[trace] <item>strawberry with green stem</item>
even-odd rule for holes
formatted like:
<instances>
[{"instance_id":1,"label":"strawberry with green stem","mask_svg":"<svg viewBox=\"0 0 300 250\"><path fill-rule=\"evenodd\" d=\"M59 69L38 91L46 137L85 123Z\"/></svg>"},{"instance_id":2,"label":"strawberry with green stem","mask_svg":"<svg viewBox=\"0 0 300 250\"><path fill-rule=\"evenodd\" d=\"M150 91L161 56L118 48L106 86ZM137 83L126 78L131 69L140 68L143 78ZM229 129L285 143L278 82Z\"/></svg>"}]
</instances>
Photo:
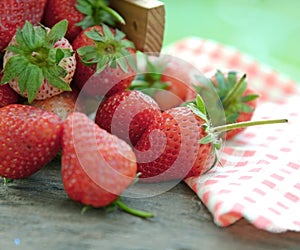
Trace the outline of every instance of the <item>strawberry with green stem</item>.
<instances>
[{"instance_id":1,"label":"strawberry with green stem","mask_svg":"<svg viewBox=\"0 0 300 250\"><path fill-rule=\"evenodd\" d=\"M238 122L250 121L252 118L257 105L257 99L259 96L252 88L248 86L246 79L246 74L242 75L236 71L222 71L218 70L215 72L210 72L206 74L212 82L212 86L214 90L218 95L224 110L226 123L227 124ZM241 128L225 132L225 138L228 139L232 138L236 135L243 131L246 128ZM195 86L197 92L203 95L203 91L206 91L205 87L199 86Z\"/></svg>"},{"instance_id":2,"label":"strawberry with green stem","mask_svg":"<svg viewBox=\"0 0 300 250\"><path fill-rule=\"evenodd\" d=\"M72 43L74 49L77 51L76 56L78 61L74 78L74 83L79 89L92 96L109 96L115 93L123 90L129 87L136 73L135 68L135 47L133 43L126 38L124 33L117 29L111 28L104 24L100 26L94 26L82 31Z\"/></svg>"},{"instance_id":3,"label":"strawberry with green stem","mask_svg":"<svg viewBox=\"0 0 300 250\"><path fill-rule=\"evenodd\" d=\"M74 74L76 65L75 56L73 52L71 44L64 37L67 27L67 21L63 20L55 25L51 30L42 26L34 26L30 23L26 21L22 29L18 29L6 50L4 57L4 73L1 84L8 84L19 94L27 98L29 103L36 99L38 100L45 99L58 94L64 91L70 91L71 89L69 85Z\"/></svg>"},{"instance_id":4,"label":"strawberry with green stem","mask_svg":"<svg viewBox=\"0 0 300 250\"><path fill-rule=\"evenodd\" d=\"M153 215L149 213L137 211L129 208L119 200L120 195L136 180L137 171L136 158L132 148L124 141L100 128L88 117L84 113L74 112L67 117L64 124L62 140L62 179L65 190L71 199L87 206L97 207L104 207L113 203L129 213L142 217L152 217Z\"/></svg>"},{"instance_id":5,"label":"strawberry with green stem","mask_svg":"<svg viewBox=\"0 0 300 250\"><path fill-rule=\"evenodd\" d=\"M198 95L195 102L189 103L185 106L177 107L171 109L163 112L161 120L153 123L142 136L135 147L138 163L138 171L141 173L140 180L147 182L155 182L177 180L193 176L198 176L204 173L214 166L218 159L217 152L221 148L222 138L222 133L230 130L265 124L282 123L288 122L286 119L258 121L251 121L213 127L208 116L206 107L202 98Z\"/></svg>"},{"instance_id":6,"label":"strawberry with green stem","mask_svg":"<svg viewBox=\"0 0 300 250\"><path fill-rule=\"evenodd\" d=\"M75 38L82 30L92 26L99 25L104 23L112 27L114 27L117 22L125 25L125 21L116 11L109 7L109 1L101 0L48 0L47 3L43 19L43 23L48 27L52 27L58 22L64 19L67 19L69 23L67 32L66 37L69 41L73 41Z\"/></svg>"}]
</instances>

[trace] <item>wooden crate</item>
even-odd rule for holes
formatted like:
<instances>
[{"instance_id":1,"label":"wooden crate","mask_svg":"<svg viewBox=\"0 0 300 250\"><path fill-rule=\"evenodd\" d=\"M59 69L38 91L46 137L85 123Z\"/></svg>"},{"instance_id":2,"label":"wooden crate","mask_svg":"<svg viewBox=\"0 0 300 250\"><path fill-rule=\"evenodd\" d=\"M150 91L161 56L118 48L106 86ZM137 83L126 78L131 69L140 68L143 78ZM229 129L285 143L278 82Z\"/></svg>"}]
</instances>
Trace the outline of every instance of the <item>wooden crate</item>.
<instances>
[{"instance_id":1,"label":"wooden crate","mask_svg":"<svg viewBox=\"0 0 300 250\"><path fill-rule=\"evenodd\" d=\"M128 39L129 39L135 43L137 49L146 52L160 52L163 42L164 31L165 25L165 11L164 4L157 0L110 0L111 7L115 9L125 19L126 23L125 25L120 25L119 28L126 34Z\"/></svg>"}]
</instances>

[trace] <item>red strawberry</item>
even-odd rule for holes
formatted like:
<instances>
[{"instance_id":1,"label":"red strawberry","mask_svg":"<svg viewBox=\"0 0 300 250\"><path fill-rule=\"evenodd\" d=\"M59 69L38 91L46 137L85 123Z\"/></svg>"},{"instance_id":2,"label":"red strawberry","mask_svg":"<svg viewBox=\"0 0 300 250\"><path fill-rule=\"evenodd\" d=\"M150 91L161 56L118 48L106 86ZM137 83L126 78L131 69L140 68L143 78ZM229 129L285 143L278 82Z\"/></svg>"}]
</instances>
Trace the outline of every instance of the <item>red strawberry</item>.
<instances>
[{"instance_id":1,"label":"red strawberry","mask_svg":"<svg viewBox=\"0 0 300 250\"><path fill-rule=\"evenodd\" d=\"M130 146L122 140L100 128L83 113L74 112L65 120L62 144L62 178L65 189L70 198L78 202L96 207L106 206L116 200L120 195L134 180L137 172L136 157Z\"/></svg>"},{"instance_id":2,"label":"red strawberry","mask_svg":"<svg viewBox=\"0 0 300 250\"><path fill-rule=\"evenodd\" d=\"M22 27L25 23L26 20L34 24L40 23L44 12L44 8L46 4L46 0L30 0L32 1L25 0L21 0L17 1L13 0L2 0L0 3L0 18L1 22L0 29L0 53L2 53L14 35L18 27Z\"/></svg>"},{"instance_id":3,"label":"red strawberry","mask_svg":"<svg viewBox=\"0 0 300 250\"><path fill-rule=\"evenodd\" d=\"M141 136L151 123L152 123L157 119L159 119L161 114L160 109L156 102L150 97L146 95L139 91L131 90L133 91L126 91L117 93L109 97L102 102L99 107L97 111L95 121L99 126L107 131L116 135L120 138L126 141L130 144L135 145Z\"/></svg>"},{"instance_id":4,"label":"red strawberry","mask_svg":"<svg viewBox=\"0 0 300 250\"><path fill-rule=\"evenodd\" d=\"M101 23L105 23L111 26L114 26L116 21L120 22L124 24L125 22L121 16L116 12L108 6L107 1L103 0L95 0L91 1L81 0L48 0L47 3L43 19L43 23L48 27L52 27L58 22L64 19L67 19L69 23L67 32L66 37L69 41L73 41L76 36L84 29L91 26L100 25Z\"/></svg>"},{"instance_id":5,"label":"red strawberry","mask_svg":"<svg viewBox=\"0 0 300 250\"><path fill-rule=\"evenodd\" d=\"M217 159L216 152L221 146L221 141L220 137L223 132L232 129L263 124L279 123L288 122L284 119L280 120L258 121L254 122L238 123L228 125L213 127L207 115L207 111L203 101L199 95L195 102L187 105L187 107L178 107L165 111L162 115L162 120L153 123L143 135L136 145L136 154L138 162L138 170L141 174L141 180L148 182L154 182L174 180L181 180L184 178L192 176L198 176L210 169L215 164Z\"/></svg>"},{"instance_id":6,"label":"red strawberry","mask_svg":"<svg viewBox=\"0 0 300 250\"><path fill-rule=\"evenodd\" d=\"M76 54L78 61L74 78L74 84L88 94L94 96L109 96L115 93L123 90L130 86L131 82L135 75L134 67L135 62L132 55L134 54L134 44L125 38L125 34L117 29L113 29L103 24L102 26L96 26L88 28L80 33L72 43L74 50L78 50Z\"/></svg>"},{"instance_id":7,"label":"red strawberry","mask_svg":"<svg viewBox=\"0 0 300 250\"><path fill-rule=\"evenodd\" d=\"M10 104L18 103L19 99L19 95L13 90L12 91L11 87L7 84L3 85L0 85L0 108L6 106ZM0 82L2 78L2 72L0 72Z\"/></svg>"},{"instance_id":8,"label":"red strawberry","mask_svg":"<svg viewBox=\"0 0 300 250\"><path fill-rule=\"evenodd\" d=\"M250 121L256 108L257 104L257 99L259 96L247 83L245 79L246 75L242 76L240 72L232 71L226 71L222 72L218 70L214 74L209 77L214 83L216 87L216 90L219 96L224 108L226 121L226 124L233 124L231 123ZM226 132L226 139L232 138L246 128L241 128ZM209 76L210 72L206 75Z\"/></svg>"},{"instance_id":9,"label":"red strawberry","mask_svg":"<svg viewBox=\"0 0 300 250\"><path fill-rule=\"evenodd\" d=\"M199 175L209 169L213 164L211 155L212 148L211 144L200 144L199 141L207 135L203 128L205 121L194 114L192 110L186 107L175 107L162 113L162 120L152 124L142 136L136 145L138 164L138 170L141 174L140 179L152 182L175 180L180 180L188 176L195 175Z\"/></svg>"},{"instance_id":10,"label":"red strawberry","mask_svg":"<svg viewBox=\"0 0 300 250\"><path fill-rule=\"evenodd\" d=\"M81 111L80 105L76 103L78 95L78 91L74 89L75 90L70 91L66 91L60 94L44 100L36 100L31 103L31 106L34 106L42 109L48 111L55 113L64 120L66 119L69 114L75 111Z\"/></svg>"},{"instance_id":11,"label":"red strawberry","mask_svg":"<svg viewBox=\"0 0 300 250\"><path fill-rule=\"evenodd\" d=\"M193 68L190 64L184 61L174 57L164 55L160 57L153 56L149 55L145 55L146 61L146 69L141 69L141 73L138 74L132 83L130 89L136 89L141 91L149 95L155 99L159 105L162 110L166 110L180 105L186 100L186 96L193 80L192 72Z\"/></svg>"},{"instance_id":12,"label":"red strawberry","mask_svg":"<svg viewBox=\"0 0 300 250\"><path fill-rule=\"evenodd\" d=\"M56 24L51 30L41 26L34 26L27 21L23 28L18 30L16 34L12 39L6 50L4 57L4 74L1 83L9 83L12 88L23 96L28 97L29 103L36 99L38 100L45 99L58 94L66 90L71 90L69 86L75 70L75 56L72 51L72 47L68 41L63 37L67 28L67 21L64 20Z\"/></svg>"},{"instance_id":13,"label":"red strawberry","mask_svg":"<svg viewBox=\"0 0 300 250\"><path fill-rule=\"evenodd\" d=\"M55 157L61 146L62 120L56 115L50 112L44 111L40 109L26 105L16 104L11 104L0 109L0 142L0 176L13 179L24 178L29 176L36 172Z\"/></svg>"},{"instance_id":14,"label":"red strawberry","mask_svg":"<svg viewBox=\"0 0 300 250\"><path fill-rule=\"evenodd\" d=\"M195 86L196 91L190 92L189 99L194 99L197 93L196 92L200 93L205 100L212 106L211 102L213 102L217 99L211 97L212 94L207 92L214 91L218 96L223 106L225 123L230 124L238 122L250 121L256 108L258 95L247 83L245 79L246 75L242 76L240 72L232 71L222 71L218 70L207 73L206 75L212 82L211 86L207 86L207 82L205 87L200 85L206 81L202 79L197 83L201 86ZM226 139L230 139L245 129L246 128L241 128L226 132L225 137ZM217 112L211 111L212 115Z\"/></svg>"}]
</instances>

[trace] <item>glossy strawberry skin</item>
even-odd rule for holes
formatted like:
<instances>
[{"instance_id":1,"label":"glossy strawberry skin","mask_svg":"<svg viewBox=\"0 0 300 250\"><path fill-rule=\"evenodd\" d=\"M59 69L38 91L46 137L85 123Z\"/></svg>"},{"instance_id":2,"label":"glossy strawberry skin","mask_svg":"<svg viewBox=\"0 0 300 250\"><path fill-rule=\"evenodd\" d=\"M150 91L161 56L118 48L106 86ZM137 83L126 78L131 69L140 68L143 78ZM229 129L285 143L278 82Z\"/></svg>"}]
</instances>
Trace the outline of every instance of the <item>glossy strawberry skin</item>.
<instances>
[{"instance_id":1,"label":"glossy strawberry skin","mask_svg":"<svg viewBox=\"0 0 300 250\"><path fill-rule=\"evenodd\" d=\"M11 104L0 109L0 114L1 118L0 123L0 176L13 179L25 178L36 172L53 159L61 147L62 124L62 120L56 115L31 106L18 104Z\"/></svg>"},{"instance_id":2,"label":"glossy strawberry skin","mask_svg":"<svg viewBox=\"0 0 300 250\"><path fill-rule=\"evenodd\" d=\"M130 146L122 140L100 128L83 113L74 112L65 120L62 142L62 178L65 190L71 199L86 205L90 205L96 207L106 206L116 200L119 196L133 181L136 175L137 168L135 155Z\"/></svg>"},{"instance_id":3,"label":"glossy strawberry skin","mask_svg":"<svg viewBox=\"0 0 300 250\"><path fill-rule=\"evenodd\" d=\"M143 92L132 90L134 91L126 91L117 93L109 97L102 102L99 107L96 114L95 122L102 128L111 133L116 135L134 146L145 131L156 119L160 119L161 114L160 109L157 103L150 97L142 93Z\"/></svg>"},{"instance_id":4,"label":"glossy strawberry skin","mask_svg":"<svg viewBox=\"0 0 300 250\"><path fill-rule=\"evenodd\" d=\"M29 105L40 108L47 111L52 112L56 114L64 120L66 119L68 115L75 111L80 111L80 105L76 103L78 95L78 91L75 89L71 90L73 91L66 91L60 94L44 100L36 100L34 101Z\"/></svg>"},{"instance_id":5,"label":"glossy strawberry skin","mask_svg":"<svg viewBox=\"0 0 300 250\"><path fill-rule=\"evenodd\" d=\"M13 104L18 103L19 99L19 95L7 84L3 85L0 85L0 108L6 106L10 104ZM0 82L2 78L2 73L0 71ZM2 71L1 67L0 70L1 71Z\"/></svg>"},{"instance_id":6,"label":"glossy strawberry skin","mask_svg":"<svg viewBox=\"0 0 300 250\"><path fill-rule=\"evenodd\" d=\"M135 148L138 161L138 171L141 172L140 180L147 182L154 182L176 180L181 180L187 177L200 175L211 167L213 163L211 155L211 144L200 144L199 140L207 135L202 129L203 120L197 116L187 107L177 107L166 111L162 115L162 120L152 124L142 136Z\"/></svg>"},{"instance_id":7,"label":"glossy strawberry skin","mask_svg":"<svg viewBox=\"0 0 300 250\"><path fill-rule=\"evenodd\" d=\"M24 0L17 1L13 0L4 0L0 2L0 18L1 22L0 29L0 54L5 49L12 38L16 31L17 27L21 28L24 24L26 20L32 23L36 24L41 22L44 11L45 6L47 1L45 0L30 0L32 1Z\"/></svg>"},{"instance_id":8,"label":"glossy strawberry skin","mask_svg":"<svg viewBox=\"0 0 300 250\"><path fill-rule=\"evenodd\" d=\"M87 66L82 63L77 52L76 57L77 64L75 73L74 78L74 84L79 88L77 89L83 90L87 94L91 96L105 96L107 97L119 92L123 91L129 87L136 74L136 72L129 66L128 72L124 72L118 65L115 69L108 66L101 72L98 74L96 74L96 65ZM86 29L81 32L74 40L72 44L73 48L75 51L80 48L86 46L94 46L95 42L91 39L86 36L85 33L94 29L98 30L102 34L103 30L102 26L94 26ZM135 52L132 48L128 51L132 54ZM112 32L115 33L114 29L110 28Z\"/></svg>"},{"instance_id":9,"label":"glossy strawberry skin","mask_svg":"<svg viewBox=\"0 0 300 250\"><path fill-rule=\"evenodd\" d=\"M67 19L69 23L68 25L68 29L65 37L70 41L73 41L77 35L82 31L81 27L75 24L79 22L83 19L84 15L76 9L75 4L76 6L77 0L48 0L46 5L44 14L43 18L43 22L47 27L51 27L58 22L64 19Z\"/></svg>"}]
</instances>

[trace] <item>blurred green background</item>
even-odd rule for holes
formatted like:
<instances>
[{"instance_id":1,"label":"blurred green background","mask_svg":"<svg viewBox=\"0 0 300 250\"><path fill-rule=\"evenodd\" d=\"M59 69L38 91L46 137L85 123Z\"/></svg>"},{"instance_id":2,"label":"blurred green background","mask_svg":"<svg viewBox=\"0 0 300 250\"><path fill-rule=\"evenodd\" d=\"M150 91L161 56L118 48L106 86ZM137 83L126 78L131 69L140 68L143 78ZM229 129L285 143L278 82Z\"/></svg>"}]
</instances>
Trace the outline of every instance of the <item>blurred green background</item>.
<instances>
[{"instance_id":1,"label":"blurred green background","mask_svg":"<svg viewBox=\"0 0 300 250\"><path fill-rule=\"evenodd\" d=\"M184 0L161 0L165 3L166 17L166 22L164 42L164 46L172 43L182 38L190 36L212 39L227 45L231 45L244 52L250 55L258 60L271 66L277 70L300 82L300 0Z\"/></svg>"}]
</instances>

